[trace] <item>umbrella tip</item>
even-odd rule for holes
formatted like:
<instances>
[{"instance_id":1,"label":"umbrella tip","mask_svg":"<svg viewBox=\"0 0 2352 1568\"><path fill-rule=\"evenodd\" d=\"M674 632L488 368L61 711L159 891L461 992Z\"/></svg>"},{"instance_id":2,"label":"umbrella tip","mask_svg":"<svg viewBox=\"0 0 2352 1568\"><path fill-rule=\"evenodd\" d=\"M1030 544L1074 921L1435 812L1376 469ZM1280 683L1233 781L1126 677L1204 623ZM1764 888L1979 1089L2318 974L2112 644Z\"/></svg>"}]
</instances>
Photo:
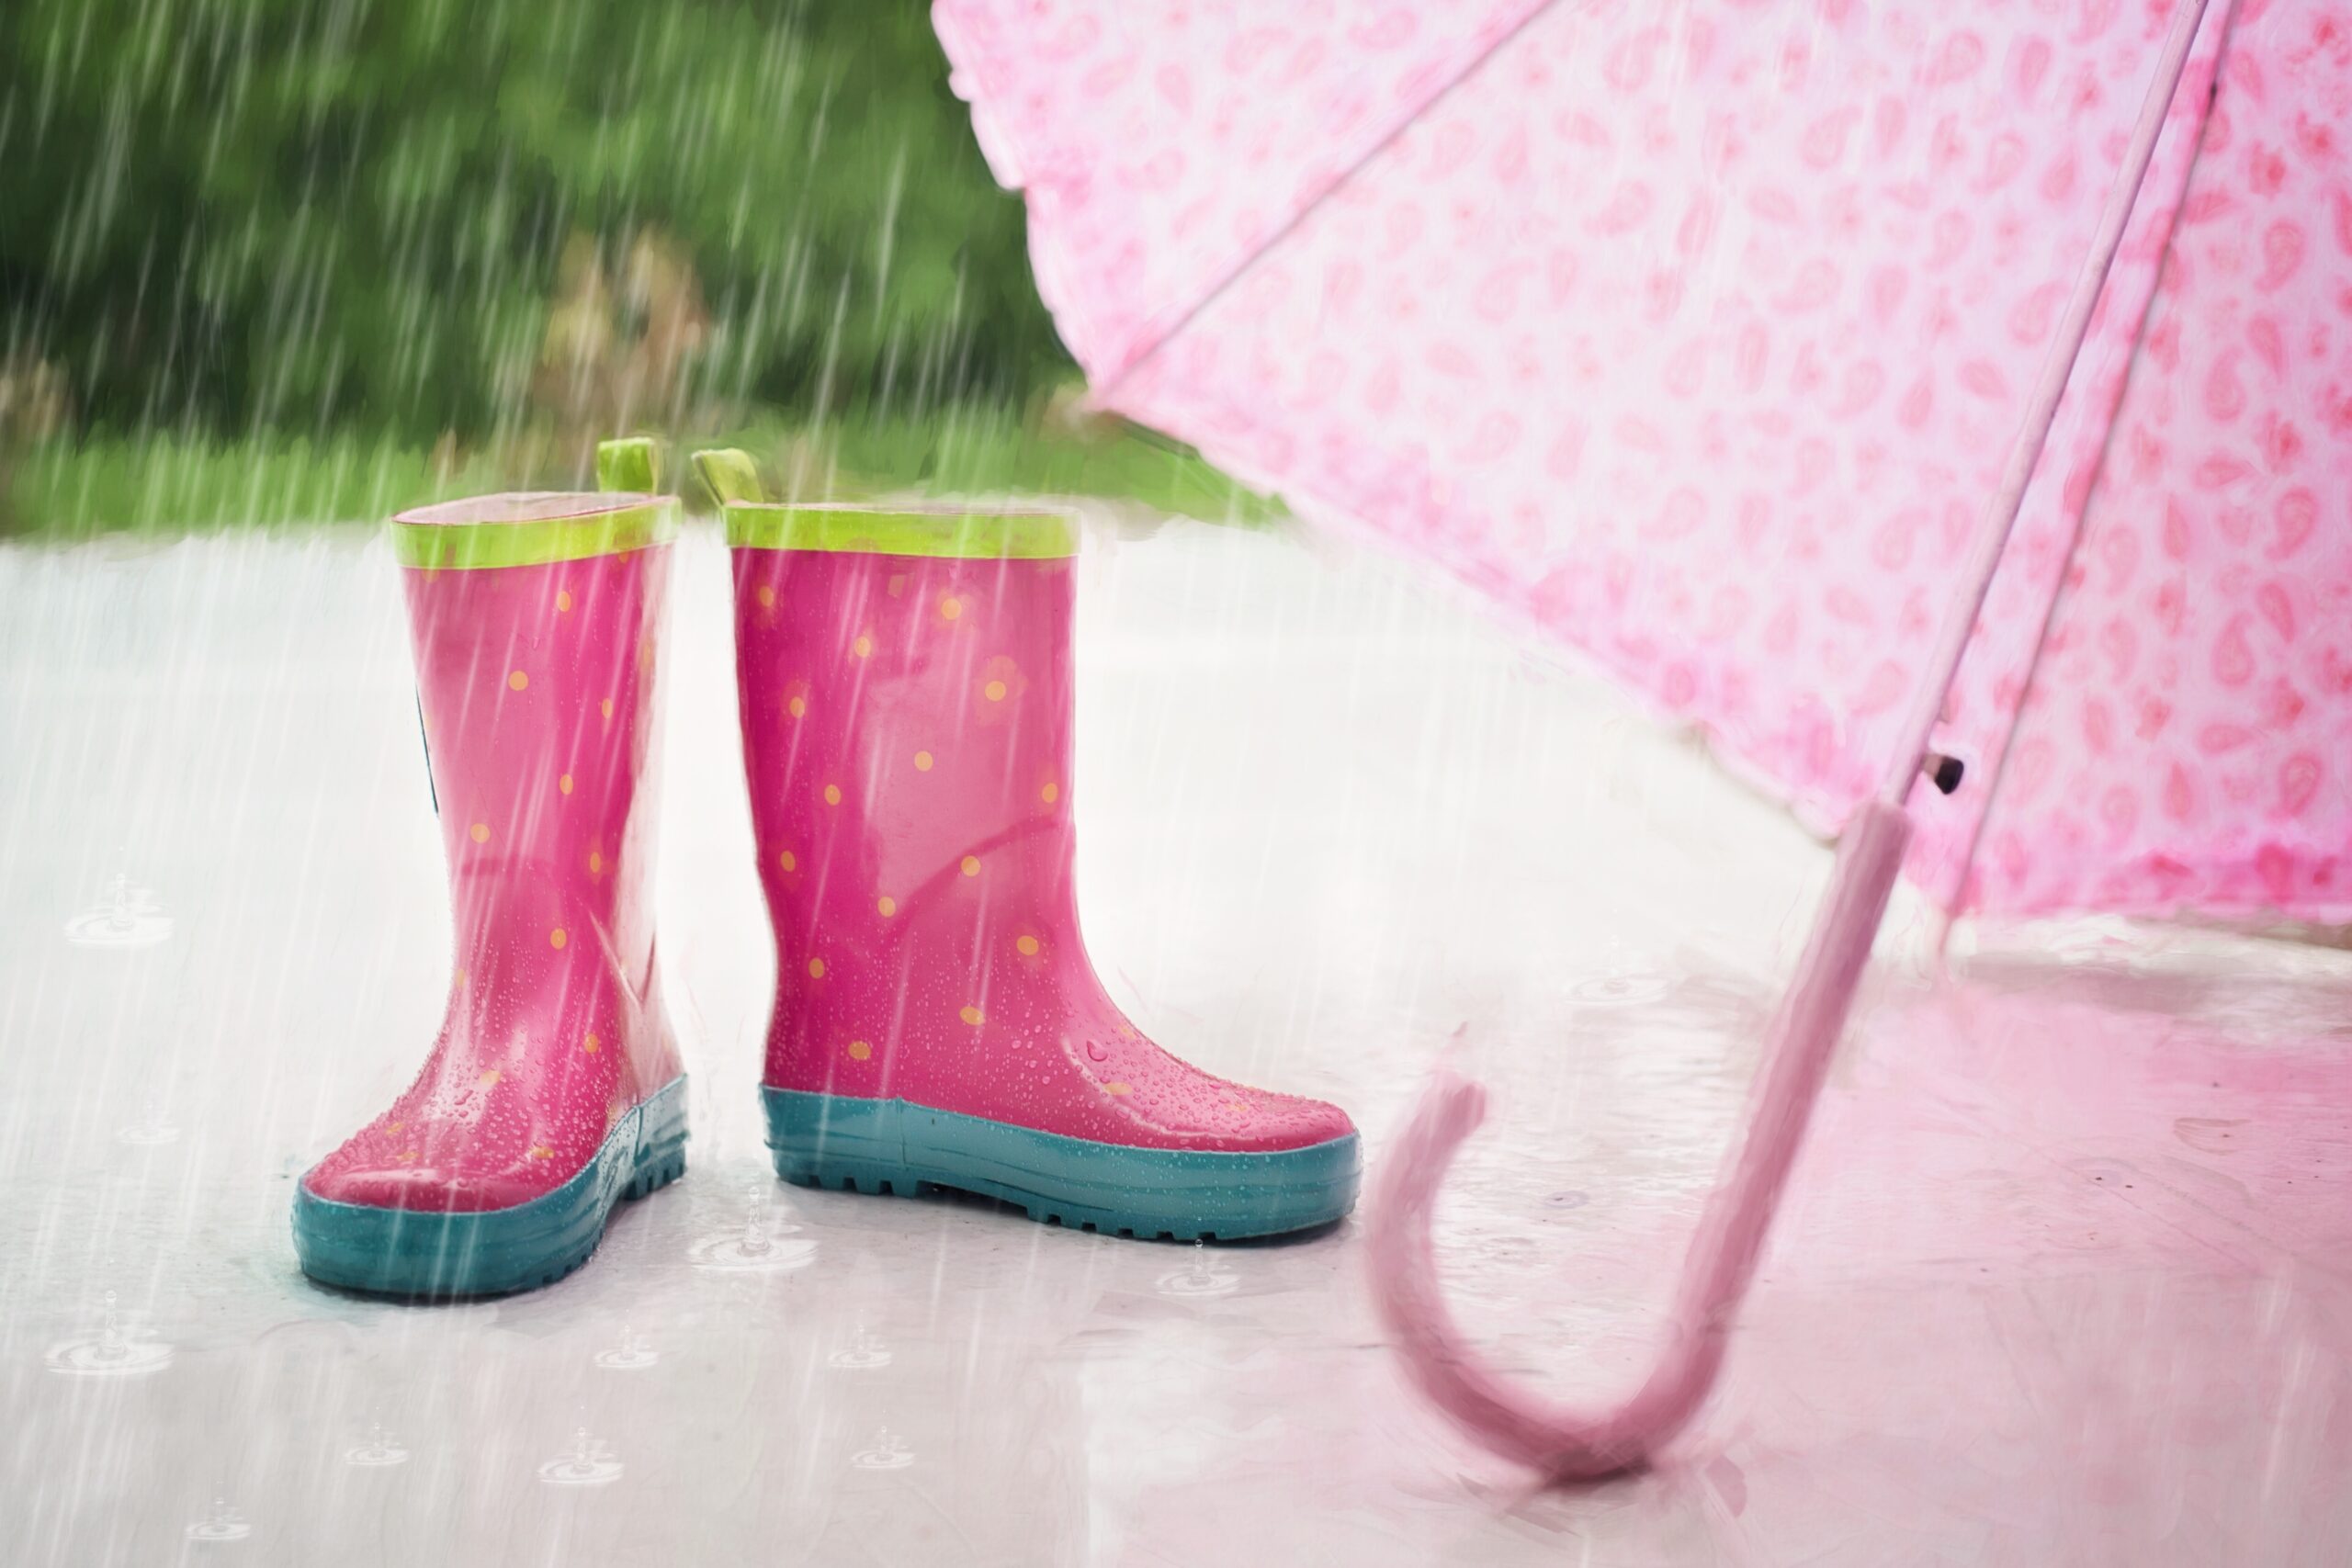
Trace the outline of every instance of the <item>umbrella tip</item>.
<instances>
[{"instance_id":1,"label":"umbrella tip","mask_svg":"<svg viewBox=\"0 0 2352 1568\"><path fill-rule=\"evenodd\" d=\"M1959 788L1964 775L1965 764L1958 757L1931 752L1924 759L1923 771L1927 772L1936 789L1948 797Z\"/></svg>"}]
</instances>

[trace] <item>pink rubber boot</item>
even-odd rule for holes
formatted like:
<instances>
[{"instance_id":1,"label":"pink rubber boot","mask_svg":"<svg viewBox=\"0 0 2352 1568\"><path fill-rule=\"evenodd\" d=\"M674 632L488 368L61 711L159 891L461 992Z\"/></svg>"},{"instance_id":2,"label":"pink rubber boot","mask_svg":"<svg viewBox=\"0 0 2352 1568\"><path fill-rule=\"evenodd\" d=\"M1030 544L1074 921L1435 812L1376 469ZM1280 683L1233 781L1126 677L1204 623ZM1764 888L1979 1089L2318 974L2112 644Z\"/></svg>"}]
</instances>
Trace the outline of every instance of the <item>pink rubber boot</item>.
<instances>
[{"instance_id":1,"label":"pink rubber boot","mask_svg":"<svg viewBox=\"0 0 2352 1568\"><path fill-rule=\"evenodd\" d=\"M675 515L673 500L643 494L516 494L459 502L401 514L392 530L407 592L431 775L450 874L456 934L455 972L439 1035L418 1078L393 1104L304 1176L296 1200L293 1235L304 1271L326 1283L410 1297L493 1293L549 1283L592 1254L616 1200L650 1192L683 1173L685 1127L680 1058L657 996L650 900L654 816L649 761L658 730L656 659Z\"/></svg>"},{"instance_id":2,"label":"pink rubber boot","mask_svg":"<svg viewBox=\"0 0 2352 1568\"><path fill-rule=\"evenodd\" d=\"M1241 1087L1195 1070L1144 1039L1103 992L1082 947L1072 889L1072 530L1060 514L800 508L730 502L741 714L761 872L775 926L779 977L763 1089L778 1174L802 1184L908 1192L931 1185L993 1195L1046 1221L1144 1236L1228 1238L1284 1233L1334 1221L1351 1209L1359 1178L1358 1134L1336 1106Z\"/></svg>"}]
</instances>

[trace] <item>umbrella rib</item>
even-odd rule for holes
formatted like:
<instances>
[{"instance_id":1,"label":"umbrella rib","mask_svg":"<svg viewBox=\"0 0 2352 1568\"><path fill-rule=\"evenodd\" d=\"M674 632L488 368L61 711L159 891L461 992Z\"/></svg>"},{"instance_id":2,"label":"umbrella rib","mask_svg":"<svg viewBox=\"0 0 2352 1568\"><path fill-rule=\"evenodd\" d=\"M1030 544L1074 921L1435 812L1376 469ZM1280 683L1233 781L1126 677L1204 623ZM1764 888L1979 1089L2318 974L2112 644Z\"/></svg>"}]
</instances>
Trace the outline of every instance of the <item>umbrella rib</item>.
<instances>
[{"instance_id":1,"label":"umbrella rib","mask_svg":"<svg viewBox=\"0 0 2352 1568\"><path fill-rule=\"evenodd\" d=\"M2210 0L2182 0L2127 151L2068 308L2010 450L2003 478L1984 515L1975 553L1951 610L1877 797L1899 810L1905 804L1994 580L2081 348L2142 186ZM2235 0L2224 0L2223 36L2234 16Z\"/></svg>"},{"instance_id":2,"label":"umbrella rib","mask_svg":"<svg viewBox=\"0 0 2352 1568\"><path fill-rule=\"evenodd\" d=\"M1261 258L1290 236L1327 203L1330 197L1423 119L1430 110L1541 18L1559 6L1561 0L1542 0L1473 56L1364 149L1260 243L1240 254L1193 302L1182 309L1168 324L1153 333L1138 350L1129 350L1110 375L1094 379L1093 397L1103 400L1136 370L1222 298Z\"/></svg>"},{"instance_id":3,"label":"umbrella rib","mask_svg":"<svg viewBox=\"0 0 2352 1568\"><path fill-rule=\"evenodd\" d=\"M1968 876L1979 854L2000 789L2008 775L2016 733L2031 701L2051 637L2069 597L2068 571L2086 536L2088 515L2114 434L2115 419L2111 414L2091 483L2075 515L2052 592L2031 647L2007 729L1985 782L1984 798L1970 830L1951 882L1955 917L1965 908ZM2189 184L2201 159L2213 107L2228 57L2237 0L2226 0L2205 113L2197 123L2196 141L2182 177L2181 201L2175 206L2157 263L2160 269L2177 234ZM2153 288L2133 340L2132 360L2136 361L2156 299ZM1950 936L1951 918L1944 921L1939 941ZM2119 412L2125 391L2119 387L2114 405ZM2128 385L2131 365L2127 361L2125 379Z\"/></svg>"}]
</instances>

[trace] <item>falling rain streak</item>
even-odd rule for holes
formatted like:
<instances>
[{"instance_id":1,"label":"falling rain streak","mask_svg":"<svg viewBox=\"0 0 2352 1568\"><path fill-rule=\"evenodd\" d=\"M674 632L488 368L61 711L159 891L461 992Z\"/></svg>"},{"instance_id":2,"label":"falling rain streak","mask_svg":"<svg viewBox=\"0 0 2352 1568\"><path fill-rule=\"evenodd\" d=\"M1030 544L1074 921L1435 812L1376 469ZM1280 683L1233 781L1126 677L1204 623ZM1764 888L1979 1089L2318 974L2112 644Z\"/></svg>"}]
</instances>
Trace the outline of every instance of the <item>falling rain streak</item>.
<instances>
[{"instance_id":1,"label":"falling rain streak","mask_svg":"<svg viewBox=\"0 0 2352 1568\"><path fill-rule=\"evenodd\" d=\"M2341 1562L2352 1540L2352 1035L2350 218L2351 27L2332 0L2211 0L2176 99L2149 95L2175 6L1448 3L1132 6L1107 0L0 0L0 1560L30 1563L1305 1562ZM1736 1139L1851 811L1883 773L1914 834L1843 1032L1738 1311L1678 1339L1678 1271ZM1480 1360L1506 1390L1596 1410L1728 1322L1715 1394L1647 1465L1594 1485L1544 1487L1427 1402ZM1366 1261L1416 1097L1438 1064L1487 1087L1419 1252L1470 1354L1450 1360L1375 1312ZM1949 694L1917 690L2044 373L2142 120L2159 137L1983 607Z\"/></svg>"}]
</instances>

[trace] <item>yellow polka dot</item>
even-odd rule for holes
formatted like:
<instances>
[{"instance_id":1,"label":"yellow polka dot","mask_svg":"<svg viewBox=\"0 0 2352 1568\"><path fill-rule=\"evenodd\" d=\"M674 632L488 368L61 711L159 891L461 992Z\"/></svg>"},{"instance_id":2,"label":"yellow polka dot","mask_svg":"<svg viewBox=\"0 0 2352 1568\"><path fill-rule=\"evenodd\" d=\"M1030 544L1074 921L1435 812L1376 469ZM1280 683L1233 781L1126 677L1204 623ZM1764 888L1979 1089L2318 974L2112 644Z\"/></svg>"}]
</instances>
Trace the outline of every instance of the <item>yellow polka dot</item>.
<instances>
[{"instance_id":1,"label":"yellow polka dot","mask_svg":"<svg viewBox=\"0 0 2352 1568\"><path fill-rule=\"evenodd\" d=\"M894 898L886 895L878 898L876 907L879 914L886 918L895 915L897 905Z\"/></svg>"},{"instance_id":2,"label":"yellow polka dot","mask_svg":"<svg viewBox=\"0 0 2352 1568\"><path fill-rule=\"evenodd\" d=\"M1024 934L1017 939L1016 947L1023 956L1035 956L1040 950L1040 944L1035 937Z\"/></svg>"},{"instance_id":3,"label":"yellow polka dot","mask_svg":"<svg viewBox=\"0 0 2352 1568\"><path fill-rule=\"evenodd\" d=\"M600 713L603 719L607 722L611 719L614 708L614 704L612 699L608 697L600 701Z\"/></svg>"},{"instance_id":4,"label":"yellow polka dot","mask_svg":"<svg viewBox=\"0 0 2352 1568\"><path fill-rule=\"evenodd\" d=\"M807 705L804 698L795 694L787 700L786 706L789 716L796 718L805 716Z\"/></svg>"},{"instance_id":5,"label":"yellow polka dot","mask_svg":"<svg viewBox=\"0 0 2352 1568\"><path fill-rule=\"evenodd\" d=\"M917 771L929 772L933 765L934 760L932 753L927 750L918 750L914 756L913 762Z\"/></svg>"},{"instance_id":6,"label":"yellow polka dot","mask_svg":"<svg viewBox=\"0 0 2352 1568\"><path fill-rule=\"evenodd\" d=\"M589 1054L600 1053L602 1042L597 1034L591 1032L586 1035L582 1043L582 1049Z\"/></svg>"},{"instance_id":7,"label":"yellow polka dot","mask_svg":"<svg viewBox=\"0 0 2352 1568\"><path fill-rule=\"evenodd\" d=\"M824 789L824 797L827 804L836 806L840 803L842 796L841 791L838 785L829 784Z\"/></svg>"},{"instance_id":8,"label":"yellow polka dot","mask_svg":"<svg viewBox=\"0 0 2352 1568\"><path fill-rule=\"evenodd\" d=\"M980 863L978 857L968 855L963 858L960 867L963 874L968 877L978 875L980 868Z\"/></svg>"},{"instance_id":9,"label":"yellow polka dot","mask_svg":"<svg viewBox=\"0 0 2352 1568\"><path fill-rule=\"evenodd\" d=\"M774 589L771 585L762 584L755 591L755 599L762 608L771 608L775 604L776 596Z\"/></svg>"},{"instance_id":10,"label":"yellow polka dot","mask_svg":"<svg viewBox=\"0 0 2352 1568\"><path fill-rule=\"evenodd\" d=\"M940 607L942 615L948 620L954 620L959 617L962 612L962 606L959 600L951 596L943 600Z\"/></svg>"},{"instance_id":11,"label":"yellow polka dot","mask_svg":"<svg viewBox=\"0 0 2352 1568\"><path fill-rule=\"evenodd\" d=\"M540 1145L532 1147L529 1152L529 1157L536 1160L550 1159L554 1154L552 1148L547 1145Z\"/></svg>"},{"instance_id":12,"label":"yellow polka dot","mask_svg":"<svg viewBox=\"0 0 2352 1568\"><path fill-rule=\"evenodd\" d=\"M552 947L561 949L566 945L568 939L566 931L561 928L554 928L549 934L549 941Z\"/></svg>"},{"instance_id":13,"label":"yellow polka dot","mask_svg":"<svg viewBox=\"0 0 2352 1568\"><path fill-rule=\"evenodd\" d=\"M604 866L604 858L599 851L592 850L588 857L588 868L593 875L600 875Z\"/></svg>"},{"instance_id":14,"label":"yellow polka dot","mask_svg":"<svg viewBox=\"0 0 2352 1568\"><path fill-rule=\"evenodd\" d=\"M469 836L475 843L485 843L490 836L490 830L486 823L476 822L470 826Z\"/></svg>"},{"instance_id":15,"label":"yellow polka dot","mask_svg":"<svg viewBox=\"0 0 2352 1568\"><path fill-rule=\"evenodd\" d=\"M507 683L511 689L519 692L526 688L529 680L526 672L520 670L511 671L507 679Z\"/></svg>"},{"instance_id":16,"label":"yellow polka dot","mask_svg":"<svg viewBox=\"0 0 2352 1568\"><path fill-rule=\"evenodd\" d=\"M556 598L556 606L560 613L569 612L572 608L573 599L568 590L559 590Z\"/></svg>"},{"instance_id":17,"label":"yellow polka dot","mask_svg":"<svg viewBox=\"0 0 2352 1568\"><path fill-rule=\"evenodd\" d=\"M1115 1096L1126 1096L1133 1092L1131 1085L1121 1081L1114 1081L1102 1085L1104 1092Z\"/></svg>"},{"instance_id":18,"label":"yellow polka dot","mask_svg":"<svg viewBox=\"0 0 2352 1568\"><path fill-rule=\"evenodd\" d=\"M854 1040L847 1045L847 1053L853 1060L863 1061L869 1059L873 1051L870 1043L862 1040Z\"/></svg>"},{"instance_id":19,"label":"yellow polka dot","mask_svg":"<svg viewBox=\"0 0 2352 1568\"><path fill-rule=\"evenodd\" d=\"M825 972L825 964L821 958L811 958L808 964L808 972L812 978L821 978Z\"/></svg>"},{"instance_id":20,"label":"yellow polka dot","mask_svg":"<svg viewBox=\"0 0 2352 1568\"><path fill-rule=\"evenodd\" d=\"M396 1134L404 1130L405 1122L390 1123L387 1128L387 1132Z\"/></svg>"},{"instance_id":21,"label":"yellow polka dot","mask_svg":"<svg viewBox=\"0 0 2352 1568\"><path fill-rule=\"evenodd\" d=\"M857 657L864 658L870 656L873 649L871 637L861 635L854 640L853 650Z\"/></svg>"},{"instance_id":22,"label":"yellow polka dot","mask_svg":"<svg viewBox=\"0 0 2352 1568\"><path fill-rule=\"evenodd\" d=\"M397 1158L403 1163L413 1163L419 1157L418 1151L412 1148L401 1152Z\"/></svg>"},{"instance_id":23,"label":"yellow polka dot","mask_svg":"<svg viewBox=\"0 0 2352 1568\"><path fill-rule=\"evenodd\" d=\"M1005 682L1000 680L990 680L984 687L984 695L991 702L1002 701L1008 691Z\"/></svg>"},{"instance_id":24,"label":"yellow polka dot","mask_svg":"<svg viewBox=\"0 0 2352 1568\"><path fill-rule=\"evenodd\" d=\"M483 1072L478 1076L478 1087L486 1089L497 1085L502 1079L502 1074L493 1068Z\"/></svg>"},{"instance_id":25,"label":"yellow polka dot","mask_svg":"<svg viewBox=\"0 0 2352 1568\"><path fill-rule=\"evenodd\" d=\"M794 871L797 867L797 858L793 852L786 850L779 853L778 860L780 869L787 873Z\"/></svg>"},{"instance_id":26,"label":"yellow polka dot","mask_svg":"<svg viewBox=\"0 0 2352 1568\"><path fill-rule=\"evenodd\" d=\"M559 782L560 793L568 795L573 791L573 778L569 773L560 775Z\"/></svg>"},{"instance_id":27,"label":"yellow polka dot","mask_svg":"<svg viewBox=\"0 0 2352 1568\"><path fill-rule=\"evenodd\" d=\"M983 1014L977 1006L966 1005L959 1010L959 1018L967 1025L978 1026L983 1022Z\"/></svg>"},{"instance_id":28,"label":"yellow polka dot","mask_svg":"<svg viewBox=\"0 0 2352 1568\"><path fill-rule=\"evenodd\" d=\"M1049 783L1041 787L1041 799L1047 804L1054 803L1058 797L1058 789L1057 784Z\"/></svg>"},{"instance_id":29,"label":"yellow polka dot","mask_svg":"<svg viewBox=\"0 0 2352 1568\"><path fill-rule=\"evenodd\" d=\"M469 970L460 967L457 972L457 985L462 988L467 985L469 977Z\"/></svg>"},{"instance_id":30,"label":"yellow polka dot","mask_svg":"<svg viewBox=\"0 0 2352 1568\"><path fill-rule=\"evenodd\" d=\"M1248 1114L1250 1109L1245 1103L1236 1100L1229 1100L1225 1103L1225 1109L1228 1111L1238 1115Z\"/></svg>"}]
</instances>

